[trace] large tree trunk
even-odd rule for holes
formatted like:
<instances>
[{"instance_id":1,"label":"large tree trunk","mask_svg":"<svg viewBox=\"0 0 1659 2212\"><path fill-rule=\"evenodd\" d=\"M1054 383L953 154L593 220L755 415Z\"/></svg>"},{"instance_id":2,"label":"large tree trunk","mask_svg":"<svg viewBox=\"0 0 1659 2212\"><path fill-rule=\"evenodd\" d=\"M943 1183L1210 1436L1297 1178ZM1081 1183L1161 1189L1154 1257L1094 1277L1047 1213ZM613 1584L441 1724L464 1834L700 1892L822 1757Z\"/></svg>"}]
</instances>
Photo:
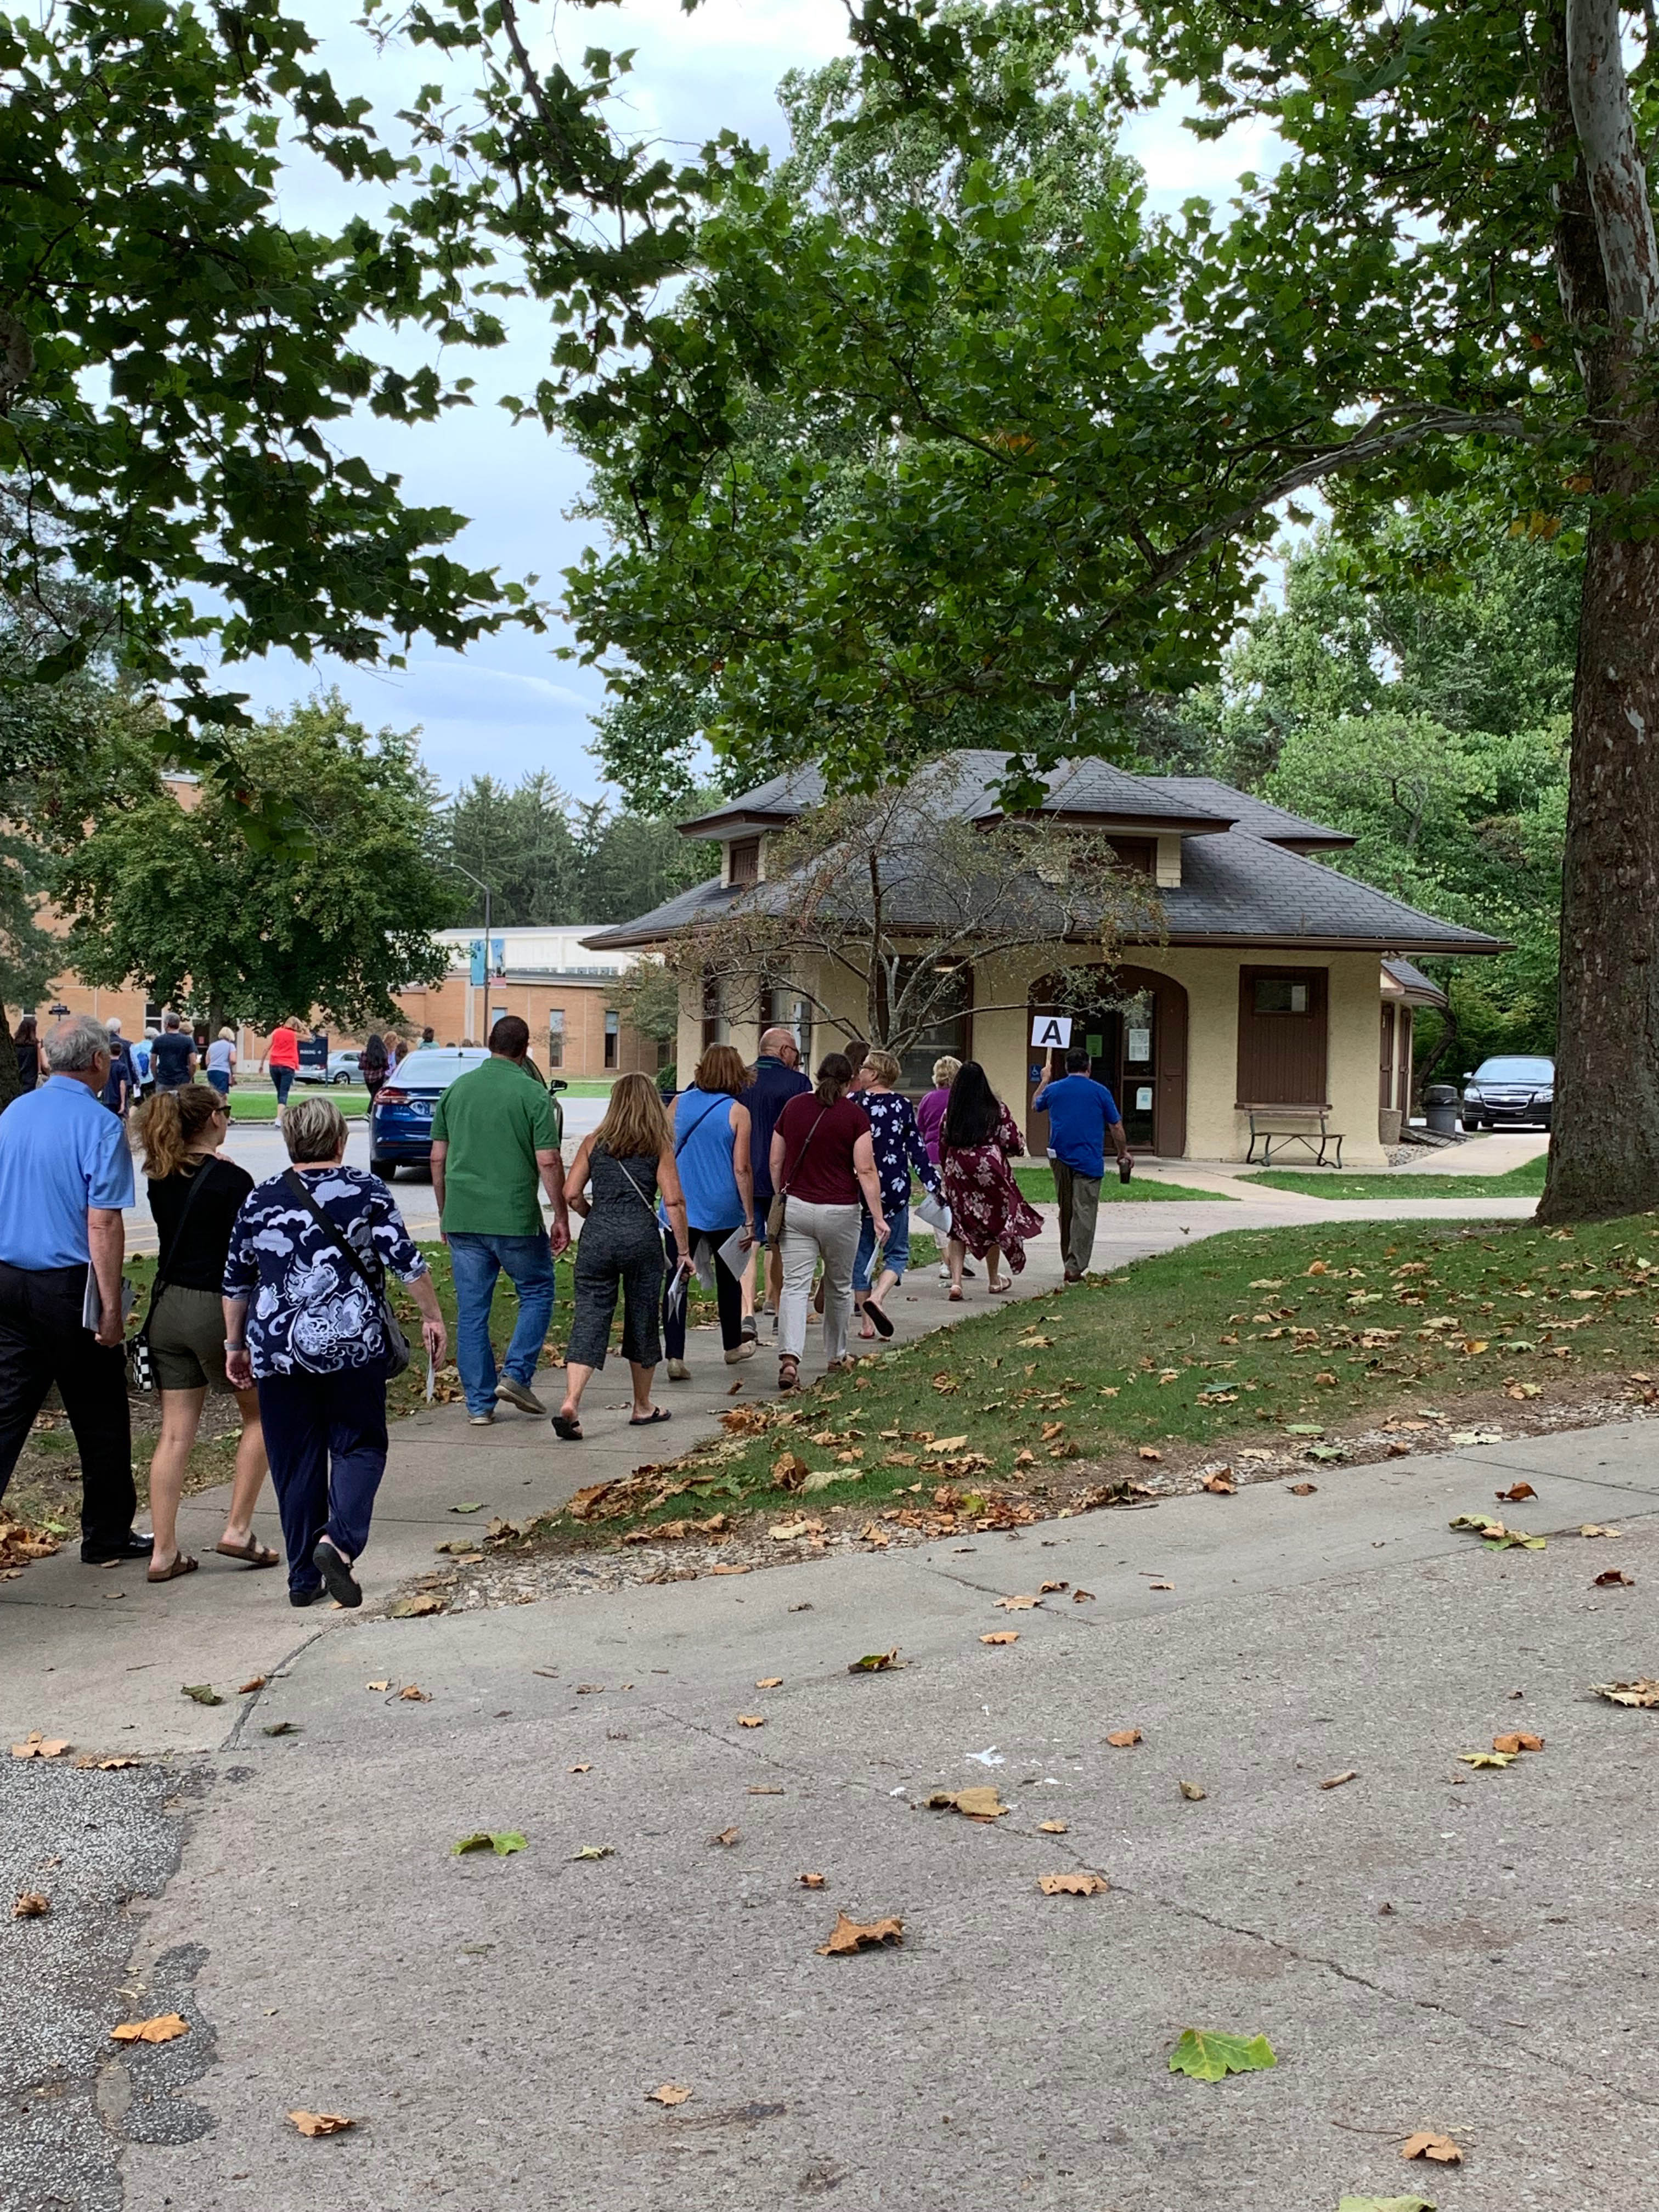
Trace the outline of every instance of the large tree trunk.
<instances>
[{"instance_id":1,"label":"large tree trunk","mask_svg":"<svg viewBox=\"0 0 1659 2212\"><path fill-rule=\"evenodd\" d=\"M1569 811L1564 872L1554 1133L1540 1218L1556 1222L1633 1212L1659 1207L1659 539L1614 538L1600 527L1592 532L1586 564L1575 690Z\"/></svg>"},{"instance_id":2,"label":"large tree trunk","mask_svg":"<svg viewBox=\"0 0 1659 2212\"><path fill-rule=\"evenodd\" d=\"M1659 1207L1659 543L1619 519L1659 475L1659 417L1644 390L1659 305L1659 255L1622 62L1618 0L1567 0L1544 37L1543 102L1576 157L1573 173L1559 189L1555 260L1565 308L1577 339L1588 414L1602 440L1593 480L1597 510L1586 557L1575 689L1569 815L1564 872L1554 1128L1540 1219L1564 1222Z\"/></svg>"},{"instance_id":3,"label":"large tree trunk","mask_svg":"<svg viewBox=\"0 0 1659 2212\"><path fill-rule=\"evenodd\" d=\"M15 1043L3 1004L0 1002L0 1112L22 1093Z\"/></svg>"}]
</instances>

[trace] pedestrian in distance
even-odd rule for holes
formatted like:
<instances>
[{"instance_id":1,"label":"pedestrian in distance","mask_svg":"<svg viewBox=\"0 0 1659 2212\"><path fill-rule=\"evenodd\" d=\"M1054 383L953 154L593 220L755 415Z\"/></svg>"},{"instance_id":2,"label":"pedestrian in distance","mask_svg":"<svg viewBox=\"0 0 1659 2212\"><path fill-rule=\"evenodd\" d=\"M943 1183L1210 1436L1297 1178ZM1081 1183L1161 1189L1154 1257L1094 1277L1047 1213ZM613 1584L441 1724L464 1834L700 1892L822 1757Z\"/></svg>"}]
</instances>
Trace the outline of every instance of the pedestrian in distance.
<instances>
[{"instance_id":1,"label":"pedestrian in distance","mask_svg":"<svg viewBox=\"0 0 1659 2212\"><path fill-rule=\"evenodd\" d=\"M1011 1276L999 1274L1004 1258L1014 1273L1024 1270L1025 1241L1041 1232L1042 1218L1020 1193L1008 1163L1024 1154L1024 1144L1006 1106L997 1098L979 1062L963 1061L953 1080L939 1144L945 1199L951 1210L951 1231L947 1243L951 1303L963 1299L962 1273L967 1251L986 1262L988 1292L1000 1296L1011 1287Z\"/></svg>"},{"instance_id":2,"label":"pedestrian in distance","mask_svg":"<svg viewBox=\"0 0 1659 2212\"><path fill-rule=\"evenodd\" d=\"M162 1030L151 1046L151 1067L157 1089L175 1090L191 1081L198 1063L193 1037L182 1029L179 1014L170 1012L164 1016Z\"/></svg>"},{"instance_id":3,"label":"pedestrian in distance","mask_svg":"<svg viewBox=\"0 0 1659 2212\"><path fill-rule=\"evenodd\" d=\"M421 1042L423 1046L432 1046L435 1041L435 1030L430 1024L422 1028Z\"/></svg>"},{"instance_id":4,"label":"pedestrian in distance","mask_svg":"<svg viewBox=\"0 0 1659 2212\"><path fill-rule=\"evenodd\" d=\"M1054 1180L1066 1283L1077 1283L1086 1274L1092 1256L1106 1140L1110 1141L1118 1161L1121 1181L1127 1182L1133 1166L1119 1109L1110 1090L1091 1079L1091 1059L1085 1046L1074 1045L1067 1050L1065 1075L1043 1085L1032 1102L1034 1112L1049 1116L1048 1154Z\"/></svg>"},{"instance_id":5,"label":"pedestrian in distance","mask_svg":"<svg viewBox=\"0 0 1659 2212\"><path fill-rule=\"evenodd\" d=\"M897 1057L884 1049L870 1048L861 1072L866 1081L856 1099L868 1117L887 1232L878 1277L871 1287L878 1240L870 1212L863 1209L853 1276L855 1304L861 1312L860 1338L891 1338L894 1325L884 1302L902 1280L909 1263L909 1209L913 1171L935 1197L941 1192L941 1174L923 1146L911 1102L896 1089L902 1071Z\"/></svg>"},{"instance_id":6,"label":"pedestrian in distance","mask_svg":"<svg viewBox=\"0 0 1659 2212\"><path fill-rule=\"evenodd\" d=\"M665 1234L670 1269L677 1269L683 1256L695 1267L702 1257L711 1258L725 1361L733 1365L754 1355L756 1341L743 1334L741 1256L734 1267L721 1251L736 1232L742 1254L756 1243L750 1113L739 1101L750 1078L741 1055L730 1045L715 1044L705 1049L694 1071L692 1085L675 1100L673 1152L686 1207L689 1241L682 1244L671 1224ZM672 1273L663 1311L668 1376L675 1382L690 1379L684 1357L688 1299L674 1296Z\"/></svg>"},{"instance_id":7,"label":"pedestrian in distance","mask_svg":"<svg viewBox=\"0 0 1659 2212\"><path fill-rule=\"evenodd\" d=\"M853 1304L852 1276L859 1236L860 1194L869 1212L876 1241L884 1242L888 1234L867 1114L848 1093L854 1074L848 1055L831 1052L820 1061L816 1088L785 1106L775 1131L770 1161L775 1220L781 1207L784 1289L781 1305L779 1389L788 1392L798 1386L814 1271L823 1260L824 1352L830 1372L851 1365L846 1352Z\"/></svg>"},{"instance_id":8,"label":"pedestrian in distance","mask_svg":"<svg viewBox=\"0 0 1659 2212\"><path fill-rule=\"evenodd\" d=\"M39 1083L40 1056L36 1017L31 1013L21 1017L13 1035L20 1088L25 1093L33 1091Z\"/></svg>"},{"instance_id":9,"label":"pedestrian in distance","mask_svg":"<svg viewBox=\"0 0 1659 2212\"><path fill-rule=\"evenodd\" d=\"M280 1021L270 1036L256 1072L263 1075L268 1071L276 1093L278 1124L282 1121L289 1097L299 1067L299 1024L291 1018Z\"/></svg>"},{"instance_id":10,"label":"pedestrian in distance","mask_svg":"<svg viewBox=\"0 0 1659 2212\"><path fill-rule=\"evenodd\" d=\"M135 1040L131 1048L140 1101L152 1095L155 1087L151 1062L152 1048L159 1031L147 1030L143 1036Z\"/></svg>"},{"instance_id":11,"label":"pedestrian in distance","mask_svg":"<svg viewBox=\"0 0 1659 2212\"><path fill-rule=\"evenodd\" d=\"M234 1084L238 1057L235 1048L235 1033L230 1027L222 1027L214 1039L208 1045L205 1055L205 1071L208 1083L227 1103L230 1091Z\"/></svg>"},{"instance_id":12,"label":"pedestrian in distance","mask_svg":"<svg viewBox=\"0 0 1659 2212\"><path fill-rule=\"evenodd\" d=\"M377 1095L387 1079L391 1070L391 1058L386 1041L379 1033L369 1033L359 1055L359 1073L368 1094L371 1110Z\"/></svg>"},{"instance_id":13,"label":"pedestrian in distance","mask_svg":"<svg viewBox=\"0 0 1659 2212\"><path fill-rule=\"evenodd\" d=\"M245 1169L217 1153L228 1129L228 1106L216 1086L191 1085L175 1091L161 1091L142 1104L135 1119L161 1249L143 1329L158 1395L162 1430L151 1462L148 1490L154 1542L147 1580L161 1583L197 1571L198 1561L177 1541L177 1516L188 1464L209 1393L235 1395L241 1419L229 1504L216 1553L253 1568L275 1567L280 1555L253 1537L252 1517L268 1470L257 1392L252 1383L235 1390L228 1376L222 1283L234 1224L254 1183Z\"/></svg>"},{"instance_id":14,"label":"pedestrian in distance","mask_svg":"<svg viewBox=\"0 0 1659 2212\"><path fill-rule=\"evenodd\" d=\"M623 1074L613 1088L599 1128L580 1144L566 1185L570 1205L584 1219L575 1249L574 1316L567 1349L565 1397L551 1425L564 1441L581 1441L580 1410L583 1395L594 1373L604 1368L620 1285L624 1308L621 1348L633 1377L630 1426L665 1423L672 1415L653 1403L652 1387L661 1353L658 1304L663 1287L665 1255L656 1210L659 1195L678 1252L690 1251L690 1234L668 1116L654 1084L643 1073ZM676 1269L679 1292L684 1296L690 1262L681 1260Z\"/></svg>"},{"instance_id":15,"label":"pedestrian in distance","mask_svg":"<svg viewBox=\"0 0 1659 2212\"><path fill-rule=\"evenodd\" d=\"M950 1096L950 1087L962 1064L954 1055L942 1055L933 1063L932 1076L933 1088L918 1102L915 1110L919 1132L929 1158L934 1166L939 1167L940 1135ZM939 1263L939 1281L947 1285L951 1279L948 1254ZM975 1270L964 1262L962 1273L966 1279L974 1279Z\"/></svg>"},{"instance_id":16,"label":"pedestrian in distance","mask_svg":"<svg viewBox=\"0 0 1659 2212\"><path fill-rule=\"evenodd\" d=\"M152 1538L132 1527L136 1506L125 1352L123 1210L134 1201L134 1175L125 1129L100 1103L111 1060L109 1033L90 1016L60 1020L43 1040L46 1079L0 1115L0 1498L3 1494L49 1389L57 1385L79 1453L82 1488L81 1557L88 1565L149 1556Z\"/></svg>"},{"instance_id":17,"label":"pedestrian in distance","mask_svg":"<svg viewBox=\"0 0 1659 2212\"><path fill-rule=\"evenodd\" d=\"M526 1071L530 1030L522 1018L505 1015L490 1030L488 1060L460 1077L440 1097L432 1123L431 1167L441 1235L449 1249L457 1302L457 1359L470 1421L475 1426L492 1424L500 1401L540 1417L548 1411L532 1387L556 1299L555 1261L571 1241L562 1165L550 1103L544 1087ZM489 1317L497 1278L504 1270L513 1283L519 1305L516 1323L500 1372L490 1339ZM554 1210L551 1233L544 1226L538 1196L538 1182Z\"/></svg>"},{"instance_id":18,"label":"pedestrian in distance","mask_svg":"<svg viewBox=\"0 0 1659 2212\"><path fill-rule=\"evenodd\" d=\"M112 1017L106 1025L110 1036L111 1057L110 1073L100 1098L103 1105L124 1121L137 1098L137 1076L129 1049L122 1036L119 1018Z\"/></svg>"},{"instance_id":19,"label":"pedestrian in distance","mask_svg":"<svg viewBox=\"0 0 1659 2212\"><path fill-rule=\"evenodd\" d=\"M781 1255L765 1237L765 1219L773 1195L770 1176L771 1139L780 1114L790 1099L811 1091L812 1083L799 1069L799 1051L791 1031L779 1025L767 1029L758 1039L758 1056L750 1079L738 1099L750 1115L751 1170L753 1178L757 1255L764 1267L763 1305L775 1328L781 1287ZM755 1333L750 1323L744 1334Z\"/></svg>"},{"instance_id":20,"label":"pedestrian in distance","mask_svg":"<svg viewBox=\"0 0 1659 2212\"><path fill-rule=\"evenodd\" d=\"M447 1338L429 1271L385 1184L374 1175L343 1165L348 1126L334 1101L319 1095L298 1100L284 1116L282 1133L293 1166L251 1191L233 1226L222 1285L228 1377L238 1393L254 1386L283 1527L290 1604L303 1608L328 1594L346 1607L361 1606L363 1593L353 1571L368 1540L374 1503L387 1461L385 1387L398 1348L387 1327L386 1276L394 1273L404 1281L421 1314L422 1342L431 1362L443 1361Z\"/></svg>"}]
</instances>

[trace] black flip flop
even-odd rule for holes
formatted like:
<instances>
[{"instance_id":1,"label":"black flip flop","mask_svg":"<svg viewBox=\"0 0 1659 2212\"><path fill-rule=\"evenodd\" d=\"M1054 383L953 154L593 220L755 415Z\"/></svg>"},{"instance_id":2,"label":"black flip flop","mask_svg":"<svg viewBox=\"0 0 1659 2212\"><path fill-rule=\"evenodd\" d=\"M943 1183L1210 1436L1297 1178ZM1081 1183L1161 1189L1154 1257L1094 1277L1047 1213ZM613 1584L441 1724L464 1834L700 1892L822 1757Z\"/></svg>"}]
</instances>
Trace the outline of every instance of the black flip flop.
<instances>
[{"instance_id":1,"label":"black flip flop","mask_svg":"<svg viewBox=\"0 0 1659 2212\"><path fill-rule=\"evenodd\" d=\"M884 1339L890 1339L894 1334L895 1323L875 1300L867 1300L862 1310L864 1315L872 1324L878 1334Z\"/></svg>"},{"instance_id":2,"label":"black flip flop","mask_svg":"<svg viewBox=\"0 0 1659 2212\"><path fill-rule=\"evenodd\" d=\"M328 1594L341 1606L351 1608L362 1607L364 1595L345 1559L325 1535L318 1540L313 1553L313 1564L321 1575Z\"/></svg>"},{"instance_id":3,"label":"black flip flop","mask_svg":"<svg viewBox=\"0 0 1659 2212\"><path fill-rule=\"evenodd\" d=\"M579 1419L556 1413L551 1418L551 1425L556 1435L563 1441L583 1441L583 1433Z\"/></svg>"},{"instance_id":4,"label":"black flip flop","mask_svg":"<svg viewBox=\"0 0 1659 2212\"><path fill-rule=\"evenodd\" d=\"M641 1418L630 1416L629 1425L634 1427L653 1425L672 1419L672 1412L666 1409L654 1407L647 1417Z\"/></svg>"}]
</instances>

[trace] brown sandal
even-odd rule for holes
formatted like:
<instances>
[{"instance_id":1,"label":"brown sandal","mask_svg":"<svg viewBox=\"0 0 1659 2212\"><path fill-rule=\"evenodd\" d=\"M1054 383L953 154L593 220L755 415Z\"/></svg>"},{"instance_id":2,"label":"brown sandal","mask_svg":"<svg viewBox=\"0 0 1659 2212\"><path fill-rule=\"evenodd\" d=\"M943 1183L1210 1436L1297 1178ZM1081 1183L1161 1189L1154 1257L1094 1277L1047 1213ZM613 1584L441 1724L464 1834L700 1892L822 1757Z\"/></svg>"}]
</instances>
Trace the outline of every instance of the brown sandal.
<instances>
[{"instance_id":1,"label":"brown sandal","mask_svg":"<svg viewBox=\"0 0 1659 2212\"><path fill-rule=\"evenodd\" d=\"M780 1392L785 1393L793 1391L799 1387L799 1361L792 1357L786 1356L781 1358L777 1386Z\"/></svg>"},{"instance_id":2,"label":"brown sandal","mask_svg":"<svg viewBox=\"0 0 1659 2212\"><path fill-rule=\"evenodd\" d=\"M163 1583L197 1571L199 1563L195 1557L180 1550L167 1567L157 1571L153 1566L147 1571L147 1581L152 1583Z\"/></svg>"},{"instance_id":3,"label":"brown sandal","mask_svg":"<svg viewBox=\"0 0 1659 2212\"><path fill-rule=\"evenodd\" d=\"M245 1546L229 1545L222 1540L214 1547L216 1554L236 1559L253 1569L270 1568L279 1564L280 1554L251 1536Z\"/></svg>"}]
</instances>

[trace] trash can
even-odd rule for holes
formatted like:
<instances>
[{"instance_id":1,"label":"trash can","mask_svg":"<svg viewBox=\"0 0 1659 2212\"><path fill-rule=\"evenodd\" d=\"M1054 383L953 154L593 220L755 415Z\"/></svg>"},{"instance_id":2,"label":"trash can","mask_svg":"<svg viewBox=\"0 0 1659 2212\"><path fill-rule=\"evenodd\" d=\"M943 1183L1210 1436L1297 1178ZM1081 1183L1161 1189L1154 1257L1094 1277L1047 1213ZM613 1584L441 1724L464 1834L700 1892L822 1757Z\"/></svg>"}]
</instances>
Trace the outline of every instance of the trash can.
<instances>
[{"instance_id":1,"label":"trash can","mask_svg":"<svg viewBox=\"0 0 1659 2212\"><path fill-rule=\"evenodd\" d=\"M1457 1133L1459 1096L1451 1085L1437 1085L1427 1087L1424 1093L1426 1126L1430 1133L1449 1135Z\"/></svg>"}]
</instances>

